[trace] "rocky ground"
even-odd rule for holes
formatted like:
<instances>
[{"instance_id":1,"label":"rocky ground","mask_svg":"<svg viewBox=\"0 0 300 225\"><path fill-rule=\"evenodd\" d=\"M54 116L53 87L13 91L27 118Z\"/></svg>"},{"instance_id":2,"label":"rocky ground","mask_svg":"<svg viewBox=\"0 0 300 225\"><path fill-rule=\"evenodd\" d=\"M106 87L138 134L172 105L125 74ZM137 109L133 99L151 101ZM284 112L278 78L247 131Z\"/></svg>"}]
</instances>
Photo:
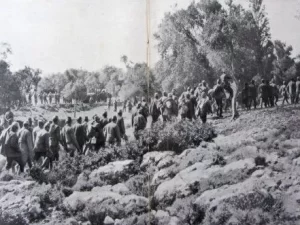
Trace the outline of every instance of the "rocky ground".
<instances>
[{"instance_id":1,"label":"rocky ground","mask_svg":"<svg viewBox=\"0 0 300 225\"><path fill-rule=\"evenodd\" d=\"M20 177L2 172L0 176L0 225L47 224L60 224L75 225L79 224L134 225L242 225L287 225L300 224L300 107L289 106L285 108L264 109L241 113L240 118L233 122L228 118L211 121L218 134L213 142L202 142L199 147L186 150L177 155L173 151L151 152L146 152L138 160L131 156L115 157L110 156L109 163L102 163L94 164L96 158L92 155L92 162L72 167L68 162L69 170L78 170L76 176L70 178L68 174L61 174L64 178L62 183L48 182L41 184L28 177ZM4 164L2 158L0 165Z\"/></svg>"}]
</instances>

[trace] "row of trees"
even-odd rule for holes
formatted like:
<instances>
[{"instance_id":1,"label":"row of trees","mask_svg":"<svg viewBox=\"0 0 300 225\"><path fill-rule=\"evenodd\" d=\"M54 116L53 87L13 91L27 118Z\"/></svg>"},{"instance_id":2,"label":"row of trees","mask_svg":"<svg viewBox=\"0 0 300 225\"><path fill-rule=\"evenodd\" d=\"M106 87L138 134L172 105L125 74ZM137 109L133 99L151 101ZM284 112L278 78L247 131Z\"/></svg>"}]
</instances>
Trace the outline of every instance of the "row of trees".
<instances>
[{"instance_id":1,"label":"row of trees","mask_svg":"<svg viewBox=\"0 0 300 225\"><path fill-rule=\"evenodd\" d=\"M62 73L53 74L49 76L43 77L39 85L39 90L46 92L60 92L66 99L71 100L69 99L83 100L87 97L87 93L105 89L109 93L116 97L118 96L124 99L130 98L136 96L146 95L148 91L148 84L147 71L151 69L147 67L146 63L133 63L128 60L127 56L122 56L121 60L125 63L126 69L119 68L114 66L106 66L98 72L90 72L86 70L78 69L70 69ZM156 86L155 83L155 79L153 74L150 70L150 86L149 87L152 94Z\"/></svg>"},{"instance_id":2,"label":"row of trees","mask_svg":"<svg viewBox=\"0 0 300 225\"><path fill-rule=\"evenodd\" d=\"M10 68L10 65L6 58L12 53L10 45L6 43L1 43L1 49L0 53L1 57L0 62L0 102L2 106L8 106L12 103L18 103L16 102L22 103L25 99L25 95L32 89L36 89L41 79L41 75L42 71L39 69L34 69L26 66L25 68L13 73Z\"/></svg>"}]
</instances>

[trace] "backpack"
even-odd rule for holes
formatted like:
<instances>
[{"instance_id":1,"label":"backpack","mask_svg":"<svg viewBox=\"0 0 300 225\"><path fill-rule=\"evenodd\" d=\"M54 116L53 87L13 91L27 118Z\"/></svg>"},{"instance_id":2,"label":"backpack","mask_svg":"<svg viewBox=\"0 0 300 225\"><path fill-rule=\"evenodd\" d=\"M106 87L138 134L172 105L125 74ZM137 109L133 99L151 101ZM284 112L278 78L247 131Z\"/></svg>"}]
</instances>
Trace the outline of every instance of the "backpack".
<instances>
[{"instance_id":1,"label":"backpack","mask_svg":"<svg viewBox=\"0 0 300 225\"><path fill-rule=\"evenodd\" d=\"M12 147L11 144L11 140L13 136L12 134L8 134L6 137L4 145L4 151L8 151L6 150L9 149L16 153L21 153L21 150L18 148Z\"/></svg>"}]
</instances>

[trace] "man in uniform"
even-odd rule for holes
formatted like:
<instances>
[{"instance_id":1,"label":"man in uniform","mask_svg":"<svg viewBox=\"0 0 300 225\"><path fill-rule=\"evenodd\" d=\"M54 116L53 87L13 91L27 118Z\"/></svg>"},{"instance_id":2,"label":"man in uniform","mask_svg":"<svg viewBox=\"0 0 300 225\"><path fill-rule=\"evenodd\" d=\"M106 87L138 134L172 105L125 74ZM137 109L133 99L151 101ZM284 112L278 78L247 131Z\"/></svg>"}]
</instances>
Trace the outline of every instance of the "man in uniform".
<instances>
[{"instance_id":1,"label":"man in uniform","mask_svg":"<svg viewBox=\"0 0 300 225\"><path fill-rule=\"evenodd\" d=\"M277 106L277 104L279 97L279 90L276 84L275 85L273 78L270 83L270 85L272 89L272 99L274 106Z\"/></svg>"},{"instance_id":2,"label":"man in uniform","mask_svg":"<svg viewBox=\"0 0 300 225\"><path fill-rule=\"evenodd\" d=\"M43 94L41 91L39 94L40 103L43 104L43 99L44 101Z\"/></svg>"},{"instance_id":3,"label":"man in uniform","mask_svg":"<svg viewBox=\"0 0 300 225\"><path fill-rule=\"evenodd\" d=\"M28 102L31 106L32 102L32 94L33 93L29 92L28 97Z\"/></svg>"},{"instance_id":4,"label":"man in uniform","mask_svg":"<svg viewBox=\"0 0 300 225\"><path fill-rule=\"evenodd\" d=\"M74 126L75 136L77 140L80 150L80 154L81 153L83 152L83 148L87 140L88 140L87 135L87 134L84 124L82 124L82 119L80 116L77 120L77 124Z\"/></svg>"},{"instance_id":5,"label":"man in uniform","mask_svg":"<svg viewBox=\"0 0 300 225\"><path fill-rule=\"evenodd\" d=\"M44 126L44 122L40 120L38 122L38 126L34 128L32 133L33 139L33 143L35 143L38 132L41 132L39 131L43 130Z\"/></svg>"},{"instance_id":6,"label":"man in uniform","mask_svg":"<svg viewBox=\"0 0 300 225\"><path fill-rule=\"evenodd\" d=\"M80 148L76 139L74 129L72 126L72 121L71 117L68 117L65 125L62 131L62 138L64 145L64 146L66 150L70 155L72 157L74 156L75 152L76 151L80 152Z\"/></svg>"},{"instance_id":7,"label":"man in uniform","mask_svg":"<svg viewBox=\"0 0 300 225\"><path fill-rule=\"evenodd\" d=\"M159 97L158 93L155 93L154 98L151 103L150 105L149 112L149 113L152 117L152 123L153 123L157 122L160 115L159 104Z\"/></svg>"},{"instance_id":8,"label":"man in uniform","mask_svg":"<svg viewBox=\"0 0 300 225\"><path fill-rule=\"evenodd\" d=\"M262 82L259 87L259 90L261 102L260 104L262 109L263 105L263 103L266 109L269 105L269 99L268 88L266 84L266 82L263 78Z\"/></svg>"},{"instance_id":9,"label":"man in uniform","mask_svg":"<svg viewBox=\"0 0 300 225\"><path fill-rule=\"evenodd\" d=\"M110 109L112 102L111 98L109 98L108 101L108 109L110 112Z\"/></svg>"},{"instance_id":10,"label":"man in uniform","mask_svg":"<svg viewBox=\"0 0 300 225\"><path fill-rule=\"evenodd\" d=\"M283 81L283 84L280 88L280 93L283 98L282 103L282 107L284 104L285 101L288 105L289 104L288 97L288 88L286 84L286 81Z\"/></svg>"},{"instance_id":11,"label":"man in uniform","mask_svg":"<svg viewBox=\"0 0 300 225\"><path fill-rule=\"evenodd\" d=\"M300 77L297 77L296 86L296 103L299 103L300 93Z\"/></svg>"},{"instance_id":12,"label":"man in uniform","mask_svg":"<svg viewBox=\"0 0 300 225\"><path fill-rule=\"evenodd\" d=\"M10 120L14 121L14 115L9 107L6 112L4 117L6 121L6 124L8 124L9 119ZM7 128L8 126L5 127Z\"/></svg>"},{"instance_id":13,"label":"man in uniform","mask_svg":"<svg viewBox=\"0 0 300 225\"><path fill-rule=\"evenodd\" d=\"M144 130L147 124L147 122L143 115L142 114L143 112L141 108L138 111L138 113L135 117L134 115L133 123L134 131L134 135L137 140L139 139L139 134L138 134L140 130Z\"/></svg>"},{"instance_id":14,"label":"man in uniform","mask_svg":"<svg viewBox=\"0 0 300 225\"><path fill-rule=\"evenodd\" d=\"M116 98L115 97L114 104L114 112L117 112L118 103Z\"/></svg>"},{"instance_id":15,"label":"man in uniform","mask_svg":"<svg viewBox=\"0 0 300 225\"><path fill-rule=\"evenodd\" d=\"M132 104L131 100L128 100L127 105L128 112L131 113L133 105Z\"/></svg>"},{"instance_id":16,"label":"man in uniform","mask_svg":"<svg viewBox=\"0 0 300 225\"><path fill-rule=\"evenodd\" d=\"M102 118L100 124L101 122L101 127L102 129L109 123L108 118L108 114L109 113L105 112L102 114Z\"/></svg>"},{"instance_id":17,"label":"man in uniform","mask_svg":"<svg viewBox=\"0 0 300 225\"><path fill-rule=\"evenodd\" d=\"M296 92L296 84L293 78L288 84L288 91L290 96L291 104L295 104Z\"/></svg>"},{"instance_id":18,"label":"man in uniform","mask_svg":"<svg viewBox=\"0 0 300 225\"><path fill-rule=\"evenodd\" d=\"M44 126L42 130L41 130L37 133L34 145L34 159L37 163L42 157L43 159L41 165L42 168L44 168L48 167L49 163L52 165L52 156L51 151L49 147L49 132L50 124L48 121ZM38 124L41 125L42 123Z\"/></svg>"},{"instance_id":19,"label":"man in uniform","mask_svg":"<svg viewBox=\"0 0 300 225\"><path fill-rule=\"evenodd\" d=\"M96 140L94 146L96 151L97 151L101 148L104 148L105 146L105 141L104 130L103 132L105 125L106 127L109 122L107 116L107 112L105 112L104 111L102 121L97 115L94 119L93 126L93 128L95 132L95 136L94 136Z\"/></svg>"},{"instance_id":20,"label":"man in uniform","mask_svg":"<svg viewBox=\"0 0 300 225\"><path fill-rule=\"evenodd\" d=\"M127 100L124 100L123 105L123 111L126 112Z\"/></svg>"},{"instance_id":21,"label":"man in uniform","mask_svg":"<svg viewBox=\"0 0 300 225\"><path fill-rule=\"evenodd\" d=\"M163 105L163 110L162 115L163 117L163 121L172 121L172 119L176 117L176 113L177 109L175 108L176 106L176 104L174 100L173 101L173 97L172 93L169 93L168 97L164 100Z\"/></svg>"},{"instance_id":22,"label":"man in uniform","mask_svg":"<svg viewBox=\"0 0 300 225\"><path fill-rule=\"evenodd\" d=\"M215 99L217 106L217 116L219 117L223 117L222 112L223 114L223 99L225 95L223 86L222 85L221 79L219 79L218 78L217 83L213 90L214 90L213 92L213 96Z\"/></svg>"},{"instance_id":23,"label":"man in uniform","mask_svg":"<svg viewBox=\"0 0 300 225\"><path fill-rule=\"evenodd\" d=\"M145 97L142 98L141 106L143 111L143 115L147 121L147 118L149 114L149 109L148 104Z\"/></svg>"},{"instance_id":24,"label":"man in uniform","mask_svg":"<svg viewBox=\"0 0 300 225\"><path fill-rule=\"evenodd\" d=\"M257 88L255 82L255 80L251 80L251 82L249 86L249 109L251 109L252 104L254 107L255 110L257 105L256 99L257 101Z\"/></svg>"},{"instance_id":25,"label":"man in uniform","mask_svg":"<svg viewBox=\"0 0 300 225\"><path fill-rule=\"evenodd\" d=\"M36 90L34 93L34 100L36 106L38 101L38 96Z\"/></svg>"},{"instance_id":26,"label":"man in uniform","mask_svg":"<svg viewBox=\"0 0 300 225\"><path fill-rule=\"evenodd\" d=\"M17 133L19 128L18 123L17 124L16 122L11 125L11 128L7 135L4 143L5 149L5 155L7 158L7 160L6 169L9 170L12 168L13 164L13 162L17 162L19 164L20 168L20 172L22 173L24 172L24 168L25 166L22 157L22 152L19 146Z\"/></svg>"},{"instance_id":27,"label":"man in uniform","mask_svg":"<svg viewBox=\"0 0 300 225\"><path fill-rule=\"evenodd\" d=\"M117 124L117 118L118 117L114 116L111 122L105 126L104 131L105 138L108 144L111 145L117 144L117 146L120 146L121 142L121 137L119 128Z\"/></svg>"},{"instance_id":28,"label":"man in uniform","mask_svg":"<svg viewBox=\"0 0 300 225\"><path fill-rule=\"evenodd\" d=\"M59 124L58 126L59 120L58 116L55 116L52 120L52 124L50 125L49 134L49 146L50 150L52 153L53 158L51 159L54 161L58 161L59 159L59 152L60 148L59 144L61 140L60 129ZM50 166L52 167L52 163Z\"/></svg>"},{"instance_id":29,"label":"man in uniform","mask_svg":"<svg viewBox=\"0 0 300 225\"><path fill-rule=\"evenodd\" d=\"M32 166L33 152L33 143L32 134L30 130L29 129L29 125L28 121L25 121L23 125L23 128L19 131L18 136L18 140L20 149L22 153L22 158L24 167L28 163L29 168L33 167Z\"/></svg>"},{"instance_id":30,"label":"man in uniform","mask_svg":"<svg viewBox=\"0 0 300 225\"><path fill-rule=\"evenodd\" d=\"M123 113L121 109L118 113L117 120L117 125L118 125L121 137L122 138L126 141L127 139L125 127L124 119L122 115L123 115Z\"/></svg>"},{"instance_id":31,"label":"man in uniform","mask_svg":"<svg viewBox=\"0 0 300 225\"><path fill-rule=\"evenodd\" d=\"M44 100L44 104L48 104L48 99L47 98L48 96L46 92L44 92L43 95Z\"/></svg>"},{"instance_id":32,"label":"man in uniform","mask_svg":"<svg viewBox=\"0 0 300 225\"><path fill-rule=\"evenodd\" d=\"M247 82L246 82L242 91L242 100L243 104L247 110L251 109L249 107L249 95L248 97L249 90L249 86Z\"/></svg>"}]
</instances>

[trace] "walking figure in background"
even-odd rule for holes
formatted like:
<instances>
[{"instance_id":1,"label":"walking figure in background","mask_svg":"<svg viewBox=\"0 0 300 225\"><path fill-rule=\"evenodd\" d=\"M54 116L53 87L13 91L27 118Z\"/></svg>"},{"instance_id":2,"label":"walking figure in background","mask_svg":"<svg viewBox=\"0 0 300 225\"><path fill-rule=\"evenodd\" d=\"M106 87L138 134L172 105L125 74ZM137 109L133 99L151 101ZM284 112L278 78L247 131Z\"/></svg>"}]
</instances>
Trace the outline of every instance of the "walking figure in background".
<instances>
[{"instance_id":1,"label":"walking figure in background","mask_svg":"<svg viewBox=\"0 0 300 225\"><path fill-rule=\"evenodd\" d=\"M213 96L215 100L217 107L217 116L221 118L222 116L223 118L223 100L225 95L224 88L223 88L221 79L218 79L217 81L217 85L214 87L213 92Z\"/></svg>"},{"instance_id":2,"label":"walking figure in background","mask_svg":"<svg viewBox=\"0 0 300 225\"><path fill-rule=\"evenodd\" d=\"M289 104L288 97L289 96L288 93L288 89L286 83L286 81L283 81L283 84L280 88L280 93L283 98L282 103L282 107L284 104L285 101L288 105Z\"/></svg>"},{"instance_id":3,"label":"walking figure in background","mask_svg":"<svg viewBox=\"0 0 300 225\"><path fill-rule=\"evenodd\" d=\"M296 103L298 104L299 103L300 93L300 77L297 77L296 86Z\"/></svg>"},{"instance_id":4,"label":"walking figure in background","mask_svg":"<svg viewBox=\"0 0 300 225\"><path fill-rule=\"evenodd\" d=\"M115 97L114 104L114 112L117 112L118 103L116 98Z\"/></svg>"},{"instance_id":5,"label":"walking figure in background","mask_svg":"<svg viewBox=\"0 0 300 225\"><path fill-rule=\"evenodd\" d=\"M19 126L17 122L13 123L10 130L6 136L5 142L4 143L4 147L5 151L4 153L7 158L7 160L6 169L9 170L12 168L14 162L15 162L19 165L20 169L20 171L18 172L23 173L24 171L24 167L25 167L23 158L22 157L22 152L19 146L17 133L19 128Z\"/></svg>"},{"instance_id":6,"label":"walking figure in background","mask_svg":"<svg viewBox=\"0 0 300 225\"><path fill-rule=\"evenodd\" d=\"M49 99L49 104L52 104L52 97L53 97L51 92L50 91L48 95Z\"/></svg>"},{"instance_id":7,"label":"walking figure in background","mask_svg":"<svg viewBox=\"0 0 300 225\"><path fill-rule=\"evenodd\" d=\"M296 103L295 99L296 101L296 83L294 79L292 79L288 84L288 92L290 97L291 103L291 104L295 104Z\"/></svg>"},{"instance_id":8,"label":"walking figure in background","mask_svg":"<svg viewBox=\"0 0 300 225\"><path fill-rule=\"evenodd\" d=\"M117 124L117 118L118 117L114 116L111 122L105 126L104 131L105 139L109 146L112 146L116 144L118 146L122 145L121 144L121 136L119 128Z\"/></svg>"},{"instance_id":9,"label":"walking figure in background","mask_svg":"<svg viewBox=\"0 0 300 225\"><path fill-rule=\"evenodd\" d=\"M47 98L48 96L46 92L44 92L43 96L44 100L44 104L48 104L48 99Z\"/></svg>"},{"instance_id":10,"label":"walking figure in background","mask_svg":"<svg viewBox=\"0 0 300 225\"><path fill-rule=\"evenodd\" d=\"M40 103L43 104L43 99L44 101L43 94L41 91L39 94Z\"/></svg>"},{"instance_id":11,"label":"walking figure in background","mask_svg":"<svg viewBox=\"0 0 300 225\"><path fill-rule=\"evenodd\" d=\"M269 101L268 96L268 88L266 84L266 82L263 78L262 82L259 87L260 99L261 100L260 103L261 108L263 107L263 103L266 109L269 106L268 99Z\"/></svg>"},{"instance_id":12,"label":"walking figure in background","mask_svg":"<svg viewBox=\"0 0 300 225\"><path fill-rule=\"evenodd\" d=\"M255 109L256 109L257 103L257 87L254 80L251 80L251 82L249 86L249 108L250 110L253 104L254 108Z\"/></svg>"},{"instance_id":13,"label":"walking figure in background","mask_svg":"<svg viewBox=\"0 0 300 225\"><path fill-rule=\"evenodd\" d=\"M20 149L22 153L22 158L24 167L28 162L29 169L30 168L32 167L33 151L34 146L33 145L33 140L31 131L29 129L29 123L27 120L25 123L24 121L23 127L18 133L18 140Z\"/></svg>"},{"instance_id":14,"label":"walking figure in background","mask_svg":"<svg viewBox=\"0 0 300 225\"><path fill-rule=\"evenodd\" d=\"M126 112L127 100L124 100L123 105L123 112Z\"/></svg>"},{"instance_id":15,"label":"walking figure in background","mask_svg":"<svg viewBox=\"0 0 300 225\"><path fill-rule=\"evenodd\" d=\"M36 106L38 102L38 98L36 90L34 93L34 100Z\"/></svg>"},{"instance_id":16,"label":"walking figure in background","mask_svg":"<svg viewBox=\"0 0 300 225\"><path fill-rule=\"evenodd\" d=\"M52 164L52 156L51 151L49 147L49 132L50 124L48 121L44 126L37 134L34 145L34 161L41 165L42 168L46 168L50 165L48 164ZM41 124L42 123L38 124L41 125Z\"/></svg>"},{"instance_id":17,"label":"walking figure in background","mask_svg":"<svg viewBox=\"0 0 300 225\"><path fill-rule=\"evenodd\" d=\"M111 107L112 101L112 99L110 98L108 98L108 110L109 112Z\"/></svg>"},{"instance_id":18,"label":"walking figure in background","mask_svg":"<svg viewBox=\"0 0 300 225\"><path fill-rule=\"evenodd\" d=\"M68 117L66 123L66 124L62 130L62 138L65 149L70 155L72 157L74 156L76 151L79 152L80 152L80 148L76 139L74 129L72 126L72 121L71 117Z\"/></svg>"},{"instance_id":19,"label":"walking figure in background","mask_svg":"<svg viewBox=\"0 0 300 225\"><path fill-rule=\"evenodd\" d=\"M131 100L128 100L127 107L129 113L133 112L132 111L133 106Z\"/></svg>"},{"instance_id":20,"label":"walking figure in background","mask_svg":"<svg viewBox=\"0 0 300 225\"><path fill-rule=\"evenodd\" d=\"M31 106L32 102L32 96L31 92L29 92L28 97L28 102Z\"/></svg>"}]
</instances>

